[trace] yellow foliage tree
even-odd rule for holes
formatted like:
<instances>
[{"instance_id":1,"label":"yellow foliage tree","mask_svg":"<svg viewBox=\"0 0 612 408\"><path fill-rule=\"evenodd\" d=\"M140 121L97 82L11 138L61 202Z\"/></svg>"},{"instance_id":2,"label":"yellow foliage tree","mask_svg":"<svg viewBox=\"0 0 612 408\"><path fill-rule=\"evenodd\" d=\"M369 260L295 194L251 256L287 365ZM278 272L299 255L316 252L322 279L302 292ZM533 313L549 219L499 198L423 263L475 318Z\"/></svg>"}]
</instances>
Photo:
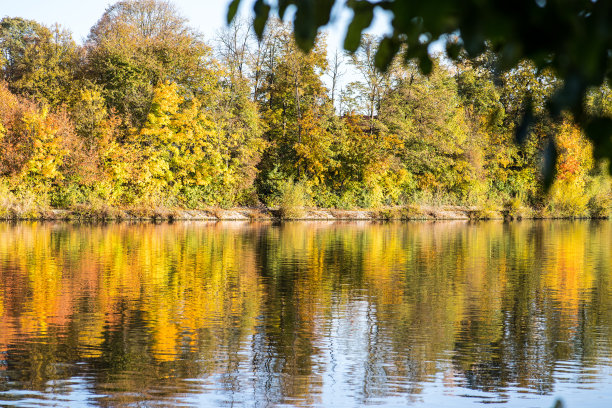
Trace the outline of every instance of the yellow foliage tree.
<instances>
[{"instance_id":1,"label":"yellow foliage tree","mask_svg":"<svg viewBox=\"0 0 612 408\"><path fill-rule=\"evenodd\" d=\"M151 109L145 124L135 138L135 148L142 153L143 160L138 172L140 185L145 193L152 194L168 189L177 193L186 189L199 189L205 201L212 205L221 202L226 191L235 191L235 185L240 182L243 163L237 148L240 135L236 132L225 132L218 123L215 116L196 98L188 100L181 96L178 86L173 83L163 83L156 87ZM258 144L247 140L244 147L240 145L240 149L258 150Z\"/></svg>"},{"instance_id":2,"label":"yellow foliage tree","mask_svg":"<svg viewBox=\"0 0 612 408\"><path fill-rule=\"evenodd\" d=\"M549 203L550 210L554 213L565 216L586 216L588 212L589 193L587 195L587 188L589 173L593 168L592 149L591 145L582 134L580 129L577 125L566 118L559 127L556 136L559 153L559 158L557 164L557 179L552 187Z\"/></svg>"},{"instance_id":3,"label":"yellow foliage tree","mask_svg":"<svg viewBox=\"0 0 612 408\"><path fill-rule=\"evenodd\" d=\"M30 134L32 138L32 145L33 149L32 154L24 169L25 177L44 183L56 180L60 180L63 177L59 170L66 152L62 147L57 125L49 114L47 108L39 112L32 112L27 114L22 118L24 126L24 130Z\"/></svg>"}]
</instances>

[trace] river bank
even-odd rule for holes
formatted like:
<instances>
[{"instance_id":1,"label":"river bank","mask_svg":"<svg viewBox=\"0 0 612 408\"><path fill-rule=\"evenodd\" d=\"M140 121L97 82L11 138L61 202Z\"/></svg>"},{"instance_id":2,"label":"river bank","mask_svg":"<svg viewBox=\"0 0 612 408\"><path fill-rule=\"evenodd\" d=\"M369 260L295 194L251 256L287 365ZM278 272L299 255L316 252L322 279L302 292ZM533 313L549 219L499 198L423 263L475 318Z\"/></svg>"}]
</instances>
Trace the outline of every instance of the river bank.
<instances>
[{"instance_id":1,"label":"river bank","mask_svg":"<svg viewBox=\"0 0 612 408\"><path fill-rule=\"evenodd\" d=\"M79 207L72 209L30 209L26 211L5 211L0 214L0 220L81 220L136 221L227 221L317 220L326 221L342 220L351 221L382 221L399 220L403 221L418 220L501 220L546 219L608 218L608 215L572 216L541 211L524 207L516 209L493 209L470 206L445 205L441 206L411 205L413 206L389 207L374 209L318 209L312 208L296 209L289 215L277 208L209 208L196 210L159 208L135 208L119 209L112 207Z\"/></svg>"}]
</instances>

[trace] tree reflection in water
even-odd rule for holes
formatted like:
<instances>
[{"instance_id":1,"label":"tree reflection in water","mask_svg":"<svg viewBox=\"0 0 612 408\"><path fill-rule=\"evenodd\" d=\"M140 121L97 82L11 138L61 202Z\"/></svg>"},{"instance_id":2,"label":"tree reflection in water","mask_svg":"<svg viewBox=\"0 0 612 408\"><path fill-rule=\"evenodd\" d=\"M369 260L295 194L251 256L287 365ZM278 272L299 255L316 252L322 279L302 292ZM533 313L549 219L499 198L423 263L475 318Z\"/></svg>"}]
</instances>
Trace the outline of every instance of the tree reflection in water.
<instances>
[{"instance_id":1,"label":"tree reflection in water","mask_svg":"<svg viewBox=\"0 0 612 408\"><path fill-rule=\"evenodd\" d=\"M47 223L0 224L0 402L26 406L29 401L86 401L93 405L167 404L254 405L323 405L423 401L428 387L435 386L438 393L455 395L455 404L472 403L457 396L473 393L484 400L504 402L524 393L553 396L559 383L572 383L575 389L603 389L610 381L612 323L611 266L612 229L609 222L435 223L386 224L321 222L276 224L210 223L75 225Z\"/></svg>"}]
</instances>

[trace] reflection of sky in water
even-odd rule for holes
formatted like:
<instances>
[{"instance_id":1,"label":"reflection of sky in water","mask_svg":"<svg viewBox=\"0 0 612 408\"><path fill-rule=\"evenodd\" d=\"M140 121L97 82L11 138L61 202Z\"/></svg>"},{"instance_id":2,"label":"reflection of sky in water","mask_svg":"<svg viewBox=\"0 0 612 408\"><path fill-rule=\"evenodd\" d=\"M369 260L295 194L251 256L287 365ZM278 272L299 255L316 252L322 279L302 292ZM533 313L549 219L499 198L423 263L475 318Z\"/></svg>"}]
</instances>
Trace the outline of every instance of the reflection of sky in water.
<instances>
[{"instance_id":1,"label":"reflection of sky in water","mask_svg":"<svg viewBox=\"0 0 612 408\"><path fill-rule=\"evenodd\" d=\"M568 407L609 406L612 400L612 289L610 272L611 224L586 222L361 224L321 223L265 224L207 224L75 226L64 224L0 224L0 405L33 406L363 406L471 406L483 404L513 407L551 407L559 395Z\"/></svg>"}]
</instances>

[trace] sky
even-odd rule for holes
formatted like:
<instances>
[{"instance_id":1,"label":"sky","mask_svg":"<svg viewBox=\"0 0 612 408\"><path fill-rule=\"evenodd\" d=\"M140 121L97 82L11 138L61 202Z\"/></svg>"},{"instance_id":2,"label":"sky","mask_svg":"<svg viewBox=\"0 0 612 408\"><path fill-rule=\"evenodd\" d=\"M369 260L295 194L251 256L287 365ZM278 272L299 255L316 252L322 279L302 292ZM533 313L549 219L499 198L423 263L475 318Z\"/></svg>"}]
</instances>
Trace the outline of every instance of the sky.
<instances>
[{"instance_id":1,"label":"sky","mask_svg":"<svg viewBox=\"0 0 612 408\"><path fill-rule=\"evenodd\" d=\"M81 43L87 38L90 28L99 20L106 8L116 2L107 0L0 0L0 16L21 17L32 19L47 25L57 23L71 31L75 40ZM197 29L210 39L218 29L224 25L228 0L176 0L171 2L177 6L180 13L189 20L191 26Z\"/></svg>"},{"instance_id":2,"label":"sky","mask_svg":"<svg viewBox=\"0 0 612 408\"><path fill-rule=\"evenodd\" d=\"M80 43L84 42L91 28L103 14L106 8L115 2L110 0L0 0L0 17L21 17L35 20L46 25L59 24L73 33L74 40ZM171 0L176 6L180 14L189 20L190 25L202 33L209 43L219 29L225 26L227 6L230 0ZM341 47L343 40L343 34L350 18L350 12L345 12L335 18L333 23L326 30L328 34L328 43L331 53L335 49ZM382 11L376 14L370 33L383 34L389 29L389 19ZM239 14L245 17L249 16L254 0L242 0Z\"/></svg>"}]
</instances>

